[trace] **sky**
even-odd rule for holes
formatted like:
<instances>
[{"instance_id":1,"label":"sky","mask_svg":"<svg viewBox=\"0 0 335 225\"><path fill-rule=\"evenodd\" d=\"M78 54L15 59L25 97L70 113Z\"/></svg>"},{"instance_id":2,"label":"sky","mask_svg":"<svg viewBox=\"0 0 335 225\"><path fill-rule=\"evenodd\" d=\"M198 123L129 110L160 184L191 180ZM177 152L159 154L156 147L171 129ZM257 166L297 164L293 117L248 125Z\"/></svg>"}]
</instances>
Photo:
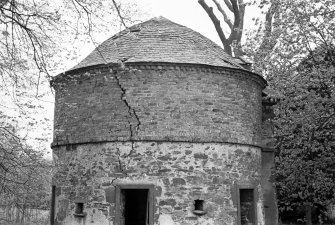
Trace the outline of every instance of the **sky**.
<instances>
[{"instance_id":1,"label":"sky","mask_svg":"<svg viewBox=\"0 0 335 225\"><path fill-rule=\"evenodd\" d=\"M174 22L190 28L200 33L213 41L222 47L222 44L217 34L214 26L207 14L197 1L199 0L121 0L126 1L135 2L139 8L143 13L142 20L145 21L155 17L162 16ZM255 6L247 6L244 19L244 28L247 30L254 27L252 18L261 16L260 10ZM74 66L87 56L96 47L92 44L82 46L82 51L78 53L76 61L69 62L66 66L66 68L70 68ZM208 5L213 7L218 18L221 19L220 14L211 0L204 0ZM228 28L223 21L221 25L226 35L229 36ZM96 41L101 42L109 38L108 36L100 36ZM233 13L227 15L231 17L233 22ZM245 34L242 37L242 44L245 39ZM244 0L244 2L248 2L251 0ZM223 0L218 0L223 3L224 6ZM111 37L114 33L110 35Z\"/></svg>"},{"instance_id":2,"label":"sky","mask_svg":"<svg viewBox=\"0 0 335 225\"><path fill-rule=\"evenodd\" d=\"M155 17L158 16L162 16L175 22L188 27L196 31L209 38L215 42L221 45L220 40L210 19L200 5L199 5L197 0L144 0L140 0L140 5L148 11L149 16ZM208 4L210 2L207 0Z\"/></svg>"},{"instance_id":3,"label":"sky","mask_svg":"<svg viewBox=\"0 0 335 225\"><path fill-rule=\"evenodd\" d=\"M199 5L198 0L139 0L138 2L139 6L143 8L148 14L148 19L152 17L162 16L175 22L188 27L200 33L218 44L222 46L221 42L216 32L215 28L207 14L201 6ZM244 27L248 29L253 27L253 23L252 18L261 16L260 9L255 6L247 6L246 9L244 21ZM214 11L219 19L221 19L220 14L215 11L216 9L215 5L213 5L212 0L204 0L209 5L214 7ZM222 21L221 25L224 29L225 25ZM248 0L243 1L248 3ZM228 30L226 29L226 35Z\"/></svg>"}]
</instances>

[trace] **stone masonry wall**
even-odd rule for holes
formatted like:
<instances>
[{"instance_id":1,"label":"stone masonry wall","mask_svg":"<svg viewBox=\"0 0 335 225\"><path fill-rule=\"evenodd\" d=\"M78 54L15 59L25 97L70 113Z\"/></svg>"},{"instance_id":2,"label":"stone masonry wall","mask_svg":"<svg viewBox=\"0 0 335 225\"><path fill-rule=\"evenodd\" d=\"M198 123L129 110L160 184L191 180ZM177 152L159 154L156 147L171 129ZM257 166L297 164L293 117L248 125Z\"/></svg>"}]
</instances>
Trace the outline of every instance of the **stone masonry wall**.
<instances>
[{"instance_id":1,"label":"stone masonry wall","mask_svg":"<svg viewBox=\"0 0 335 225\"><path fill-rule=\"evenodd\" d=\"M90 144L73 145L54 147L54 160L57 168L52 184L56 186L56 224L72 224L113 225L115 217L115 187L119 184L154 184L154 223L159 224L192 225L190 224L212 225L216 224L231 225L237 224L236 184L246 184L253 185L258 192L257 205L258 225L264 224L261 182L261 149L244 145L219 143L155 142L111 142ZM201 199L205 201L206 215L200 217L192 214L194 199ZM77 218L73 216L76 198L85 199L85 217Z\"/></svg>"},{"instance_id":2,"label":"stone masonry wall","mask_svg":"<svg viewBox=\"0 0 335 225\"><path fill-rule=\"evenodd\" d=\"M126 66L122 65L121 67L103 67L58 77L53 84L56 91L54 139L53 145L107 141L145 140L211 142L226 142L259 145L260 141L261 119L261 91L264 85L263 80L256 75L245 71L197 65L159 64L150 65L146 64L142 65L138 64Z\"/></svg>"}]
</instances>

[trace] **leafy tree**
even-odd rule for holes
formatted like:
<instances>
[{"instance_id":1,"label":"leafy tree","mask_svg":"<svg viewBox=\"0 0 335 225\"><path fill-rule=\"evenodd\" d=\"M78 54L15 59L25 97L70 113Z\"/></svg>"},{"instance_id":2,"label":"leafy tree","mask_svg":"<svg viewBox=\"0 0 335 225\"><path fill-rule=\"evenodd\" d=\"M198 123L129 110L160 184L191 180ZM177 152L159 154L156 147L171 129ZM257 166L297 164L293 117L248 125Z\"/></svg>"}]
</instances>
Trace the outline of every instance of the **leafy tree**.
<instances>
[{"instance_id":1,"label":"leafy tree","mask_svg":"<svg viewBox=\"0 0 335 225\"><path fill-rule=\"evenodd\" d=\"M22 130L26 129L31 138L40 138L33 144L38 144L44 136L51 137L51 119L41 117L43 111L49 111L45 106L47 102L52 109L53 100L49 86L49 81L52 76L64 71L74 64L77 59L77 55L84 44L93 46L100 42L104 36L119 26L126 26L134 21L137 16L135 5L129 1L115 1L101 0L97 1L79 0L66 0L56 1L42 0L38 1L16 0L1 0L0 5L0 96L0 111L9 116L16 118ZM48 135L37 135L37 125L45 131Z\"/></svg>"},{"instance_id":2,"label":"leafy tree","mask_svg":"<svg viewBox=\"0 0 335 225\"><path fill-rule=\"evenodd\" d=\"M54 72L59 73L68 65L60 65L59 61L72 63L75 57L73 52L77 52L80 44L81 45L85 42L99 42L98 36L102 36L114 29L120 24L125 25L133 22L132 18L137 16L134 8L130 3L121 5L121 2L102 0L98 1L76 0L64 0L55 2L47 0L36 1L16 0L3 0L0 4L0 30L2 38L0 40L0 73L2 81L0 84L1 90L15 102L18 103L17 98L28 93L21 93L30 88L34 88L35 97L41 97L39 85L45 78L49 79Z\"/></svg>"},{"instance_id":3,"label":"leafy tree","mask_svg":"<svg viewBox=\"0 0 335 225\"><path fill-rule=\"evenodd\" d=\"M242 53L253 59L253 70L267 78L273 93L280 93L277 97L281 99L275 107L275 135L277 139L276 150L276 170L274 174L278 190L279 211L285 211L305 207L307 213L306 220L310 225L312 207L320 209L334 203L334 150L334 85L335 6L332 0L264 0L260 1L234 0L211 1L199 0L199 4L204 8L215 26L226 52L238 56ZM257 5L261 11L263 18L254 18L255 28L248 33L243 27L243 14ZM246 43L240 44L242 33L246 36ZM221 27L220 20L224 22L225 27ZM209 4L216 6L216 12ZM228 19L230 15L234 22ZM216 15L221 15L221 19Z\"/></svg>"},{"instance_id":4,"label":"leafy tree","mask_svg":"<svg viewBox=\"0 0 335 225\"><path fill-rule=\"evenodd\" d=\"M245 31L244 24L244 18L247 6L255 6L257 5L261 8L266 8L265 12L261 12L265 15L265 19L263 23L258 24L258 19L256 25L259 26L259 31L263 30L262 31L262 43L259 49L263 50L271 48L270 44L266 38L269 37L273 34L273 28L277 24L273 22L274 18L278 18L280 1L273 0L269 1L259 1L237 0L226 0L222 1L214 0L210 0L211 4L215 6L217 10L215 13L212 5L207 4L205 0L198 0L198 2L206 12L211 20L219 36L225 50L229 55L233 55L236 57L241 56L247 54L242 48L242 36ZM223 26L221 26L221 22L223 22Z\"/></svg>"},{"instance_id":5,"label":"leafy tree","mask_svg":"<svg viewBox=\"0 0 335 225\"><path fill-rule=\"evenodd\" d=\"M52 165L45 160L40 152L36 151L24 142L24 137L20 136L17 131L12 122L10 123L0 122L0 198L1 206L8 210L8 207L18 209L21 215L24 215L26 208L41 208L41 206L48 207L48 200L51 179L50 174ZM0 222L5 219L7 218L0 218ZM5 220L6 224L10 222ZM5 116L0 113L3 118Z\"/></svg>"},{"instance_id":6,"label":"leafy tree","mask_svg":"<svg viewBox=\"0 0 335 225\"><path fill-rule=\"evenodd\" d=\"M50 174L50 164L45 161L43 155L46 151L51 134L51 120L43 116L43 112L54 103L50 99L51 91L48 84L51 77L69 68L77 60L77 54L85 44L97 45L109 33L121 27L126 27L137 20L140 16L134 2L121 0L101 0L97 1L81 0L65 0L57 1L41 0L37 1L19 0L0 0L0 7L0 131L0 202L13 205L23 210L27 207L46 206L46 199L48 199Z\"/></svg>"},{"instance_id":7,"label":"leafy tree","mask_svg":"<svg viewBox=\"0 0 335 225\"><path fill-rule=\"evenodd\" d=\"M302 207L306 207L306 218L311 223L311 208L317 208L323 210L328 206L335 203L335 167L334 163L335 159L335 59L335 48L328 49L327 47L321 46L315 50L301 63L297 69L296 76L292 78L292 83L283 90L285 97L278 104L276 108L276 134L277 138L276 155L276 167L275 174L278 191L278 199L279 206L282 211L287 211Z\"/></svg>"}]
</instances>

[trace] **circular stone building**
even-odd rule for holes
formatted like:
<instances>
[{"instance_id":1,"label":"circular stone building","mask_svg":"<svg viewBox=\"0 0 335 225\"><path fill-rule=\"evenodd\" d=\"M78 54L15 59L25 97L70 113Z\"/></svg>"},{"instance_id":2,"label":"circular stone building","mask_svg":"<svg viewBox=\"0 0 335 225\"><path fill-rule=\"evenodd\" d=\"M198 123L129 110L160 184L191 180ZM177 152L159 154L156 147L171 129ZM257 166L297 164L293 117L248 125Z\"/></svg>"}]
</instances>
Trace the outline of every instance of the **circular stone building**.
<instances>
[{"instance_id":1,"label":"circular stone building","mask_svg":"<svg viewBox=\"0 0 335 225\"><path fill-rule=\"evenodd\" d=\"M68 71L55 77L52 83L56 93L55 106L54 139L52 145L56 169L53 179L53 186L51 220L51 224L137 225L246 224L251 225L264 224L264 204L262 178L262 91L267 83L262 77L243 68L217 45L197 32L163 18L159 17L131 27L115 35L104 42L75 67Z\"/></svg>"}]
</instances>

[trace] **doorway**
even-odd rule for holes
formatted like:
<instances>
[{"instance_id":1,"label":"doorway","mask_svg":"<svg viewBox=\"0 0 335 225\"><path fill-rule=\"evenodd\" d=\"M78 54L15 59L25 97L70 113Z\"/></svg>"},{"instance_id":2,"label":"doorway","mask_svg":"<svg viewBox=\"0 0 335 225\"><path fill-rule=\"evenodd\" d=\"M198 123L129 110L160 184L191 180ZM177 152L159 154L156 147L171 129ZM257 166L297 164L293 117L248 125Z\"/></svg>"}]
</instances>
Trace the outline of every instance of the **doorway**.
<instances>
[{"instance_id":1,"label":"doorway","mask_svg":"<svg viewBox=\"0 0 335 225\"><path fill-rule=\"evenodd\" d=\"M124 225L147 225L148 223L148 189L122 189L121 192L121 199L122 203L121 204L123 207L122 211L123 211L122 215L124 219Z\"/></svg>"},{"instance_id":2,"label":"doorway","mask_svg":"<svg viewBox=\"0 0 335 225\"><path fill-rule=\"evenodd\" d=\"M120 185L117 189L116 195L117 199L117 218L116 225L153 225L153 185Z\"/></svg>"}]
</instances>

